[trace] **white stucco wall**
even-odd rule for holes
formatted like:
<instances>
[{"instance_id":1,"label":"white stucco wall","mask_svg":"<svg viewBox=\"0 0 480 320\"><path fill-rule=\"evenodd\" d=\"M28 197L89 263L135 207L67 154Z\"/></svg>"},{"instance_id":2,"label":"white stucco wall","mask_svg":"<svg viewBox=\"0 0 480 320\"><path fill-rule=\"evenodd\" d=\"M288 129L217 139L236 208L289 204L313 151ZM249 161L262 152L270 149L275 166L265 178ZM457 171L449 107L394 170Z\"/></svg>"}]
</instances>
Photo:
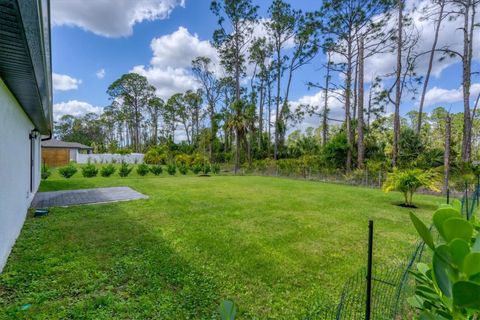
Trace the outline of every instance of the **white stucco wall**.
<instances>
[{"instance_id":1,"label":"white stucco wall","mask_svg":"<svg viewBox=\"0 0 480 320\"><path fill-rule=\"evenodd\" d=\"M33 191L30 190L30 158L31 146L28 134L35 128L29 119L2 80L0 78L0 273L3 268L10 252L22 228L28 209L40 182L40 137L34 141L34 164Z\"/></svg>"}]
</instances>

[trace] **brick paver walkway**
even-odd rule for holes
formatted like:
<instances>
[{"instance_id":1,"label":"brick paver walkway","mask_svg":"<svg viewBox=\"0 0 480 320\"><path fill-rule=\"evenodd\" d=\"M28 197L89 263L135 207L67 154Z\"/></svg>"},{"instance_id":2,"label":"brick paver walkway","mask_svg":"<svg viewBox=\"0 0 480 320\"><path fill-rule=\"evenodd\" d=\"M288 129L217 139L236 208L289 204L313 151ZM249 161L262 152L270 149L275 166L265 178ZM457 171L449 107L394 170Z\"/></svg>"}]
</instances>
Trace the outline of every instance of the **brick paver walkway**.
<instances>
[{"instance_id":1,"label":"brick paver walkway","mask_svg":"<svg viewBox=\"0 0 480 320\"><path fill-rule=\"evenodd\" d=\"M148 197L128 187L111 187L109 188L104 188L86 189L50 192L38 192L35 196L30 207L34 208L41 208L87 204L101 203L142 199L147 199Z\"/></svg>"}]
</instances>

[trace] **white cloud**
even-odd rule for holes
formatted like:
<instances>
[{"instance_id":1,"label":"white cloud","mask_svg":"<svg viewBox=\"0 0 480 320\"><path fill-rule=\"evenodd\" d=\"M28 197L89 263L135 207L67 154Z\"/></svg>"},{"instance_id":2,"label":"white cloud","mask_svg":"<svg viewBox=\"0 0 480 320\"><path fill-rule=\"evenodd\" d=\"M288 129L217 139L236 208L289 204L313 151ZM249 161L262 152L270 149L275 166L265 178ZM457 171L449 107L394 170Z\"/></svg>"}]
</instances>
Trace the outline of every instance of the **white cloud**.
<instances>
[{"instance_id":1,"label":"white cloud","mask_svg":"<svg viewBox=\"0 0 480 320\"><path fill-rule=\"evenodd\" d=\"M56 91L63 91L74 90L78 89L78 86L83 82L79 79L76 79L67 75L58 74L53 72L52 76L53 88Z\"/></svg>"},{"instance_id":2,"label":"white cloud","mask_svg":"<svg viewBox=\"0 0 480 320\"><path fill-rule=\"evenodd\" d=\"M440 88L435 86L427 91L425 98L425 106L437 105L444 103L454 103L463 101L463 91L461 86L455 89L446 89ZM471 100L475 99L480 92L480 83L476 83L471 85Z\"/></svg>"},{"instance_id":3,"label":"white cloud","mask_svg":"<svg viewBox=\"0 0 480 320\"><path fill-rule=\"evenodd\" d=\"M96 73L96 75L98 79L102 79L104 78L106 73L104 68L99 69Z\"/></svg>"},{"instance_id":4,"label":"white cloud","mask_svg":"<svg viewBox=\"0 0 480 320\"><path fill-rule=\"evenodd\" d=\"M197 34L192 34L184 27L180 26L177 31L176 31L171 34L165 35L155 38L151 41L151 48L153 52L153 57L151 61L151 64L156 67L186 68L190 66L193 59L199 56L205 56L209 57L214 61L218 60L217 51L207 40L200 40Z\"/></svg>"},{"instance_id":5,"label":"white cloud","mask_svg":"<svg viewBox=\"0 0 480 320\"><path fill-rule=\"evenodd\" d=\"M75 100L71 100L67 102L62 102L54 104L53 107L54 120L57 121L64 115L70 115L78 117L78 116L82 116L88 113L95 113L100 114L103 108L97 106L93 106L92 104L86 102Z\"/></svg>"},{"instance_id":6,"label":"white cloud","mask_svg":"<svg viewBox=\"0 0 480 320\"><path fill-rule=\"evenodd\" d=\"M54 26L65 25L72 26L76 26L102 36L111 37L117 37L128 36L132 34L134 25L143 21L150 21L168 18L170 14L175 7L185 5L185 0L96 0L92 1L78 0L53 0L51 4L52 18L52 22Z\"/></svg>"},{"instance_id":7,"label":"white cloud","mask_svg":"<svg viewBox=\"0 0 480 320\"><path fill-rule=\"evenodd\" d=\"M165 99L169 98L172 94L198 88L198 83L190 71L191 61L198 56L206 56L210 58L215 65L219 65L219 59L216 49L206 40L200 40L197 34L191 34L185 27L179 27L176 31L171 34L161 36L152 40L151 45L153 56L149 66L140 65L134 67L131 71L145 76L157 89L157 94L161 97Z\"/></svg>"}]
</instances>

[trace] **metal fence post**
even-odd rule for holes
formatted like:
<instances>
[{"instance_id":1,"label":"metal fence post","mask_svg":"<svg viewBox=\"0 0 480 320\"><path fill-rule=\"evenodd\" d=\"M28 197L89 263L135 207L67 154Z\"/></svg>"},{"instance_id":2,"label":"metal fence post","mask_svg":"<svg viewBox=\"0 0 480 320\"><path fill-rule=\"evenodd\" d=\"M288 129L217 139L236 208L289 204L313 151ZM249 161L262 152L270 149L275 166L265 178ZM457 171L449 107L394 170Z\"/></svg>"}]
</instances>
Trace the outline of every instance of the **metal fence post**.
<instances>
[{"instance_id":1,"label":"metal fence post","mask_svg":"<svg viewBox=\"0 0 480 320\"><path fill-rule=\"evenodd\" d=\"M372 282L372 271L373 249L373 221L369 219L369 224L368 247L368 254L367 271L366 282L367 280L366 303L365 318L366 320L370 320L371 318L371 304Z\"/></svg>"}]
</instances>

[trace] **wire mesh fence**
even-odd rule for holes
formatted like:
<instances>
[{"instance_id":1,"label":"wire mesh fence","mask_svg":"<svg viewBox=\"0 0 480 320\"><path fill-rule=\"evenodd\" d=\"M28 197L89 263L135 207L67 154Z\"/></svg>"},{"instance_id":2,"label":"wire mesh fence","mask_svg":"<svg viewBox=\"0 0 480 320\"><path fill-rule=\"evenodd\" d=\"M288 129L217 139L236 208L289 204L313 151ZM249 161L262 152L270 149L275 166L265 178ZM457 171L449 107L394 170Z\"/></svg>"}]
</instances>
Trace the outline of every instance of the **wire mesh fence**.
<instances>
[{"instance_id":1,"label":"wire mesh fence","mask_svg":"<svg viewBox=\"0 0 480 320\"><path fill-rule=\"evenodd\" d=\"M478 209L480 202L480 176L477 177L477 182L474 186L473 191L467 183L465 186L465 190L461 199L462 207L461 206L462 215L469 219L473 216Z\"/></svg>"},{"instance_id":2,"label":"wire mesh fence","mask_svg":"<svg viewBox=\"0 0 480 320\"><path fill-rule=\"evenodd\" d=\"M407 297L413 294L414 288L410 273L417 263L425 259L424 254L424 246L423 242L419 242L413 249L409 259L394 265L374 265L372 271L371 312L370 319L380 320L401 319L410 312L408 305L405 302ZM366 319L367 274L366 268L362 268L344 283L338 304L325 306L305 318L309 319L333 320L348 319Z\"/></svg>"},{"instance_id":3,"label":"wire mesh fence","mask_svg":"<svg viewBox=\"0 0 480 320\"><path fill-rule=\"evenodd\" d=\"M308 315L306 319L336 320L345 319L371 319L376 320L399 319L413 319L414 311L409 306L406 297L413 296L415 286L414 281L410 275L415 269L418 262L428 263L431 259L430 252L425 251L425 243L421 240L412 249L407 258L394 265L374 265L372 270L371 313L369 318L366 317L367 283L367 275L366 268L362 268L345 282L338 303L320 308ZM477 179L477 183L473 186L466 185L465 191L461 199L462 205L462 212L468 219L477 213L480 203L480 184ZM438 237L434 228L430 228L434 237Z\"/></svg>"}]
</instances>

